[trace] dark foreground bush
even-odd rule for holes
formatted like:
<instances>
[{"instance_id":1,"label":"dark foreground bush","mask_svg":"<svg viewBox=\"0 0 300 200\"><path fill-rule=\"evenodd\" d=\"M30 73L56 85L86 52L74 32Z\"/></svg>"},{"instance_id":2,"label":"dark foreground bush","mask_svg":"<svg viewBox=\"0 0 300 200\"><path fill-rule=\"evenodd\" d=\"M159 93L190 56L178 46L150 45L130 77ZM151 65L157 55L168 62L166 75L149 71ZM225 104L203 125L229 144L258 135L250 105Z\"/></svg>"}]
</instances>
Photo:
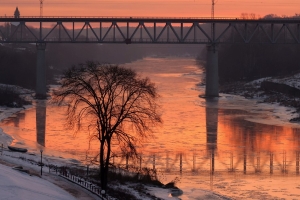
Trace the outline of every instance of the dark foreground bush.
<instances>
[{"instance_id":1,"label":"dark foreground bush","mask_svg":"<svg viewBox=\"0 0 300 200\"><path fill-rule=\"evenodd\" d=\"M0 106L17 107L22 107L22 106L30 104L31 103L23 99L20 95L13 87L9 86L0 86Z\"/></svg>"}]
</instances>

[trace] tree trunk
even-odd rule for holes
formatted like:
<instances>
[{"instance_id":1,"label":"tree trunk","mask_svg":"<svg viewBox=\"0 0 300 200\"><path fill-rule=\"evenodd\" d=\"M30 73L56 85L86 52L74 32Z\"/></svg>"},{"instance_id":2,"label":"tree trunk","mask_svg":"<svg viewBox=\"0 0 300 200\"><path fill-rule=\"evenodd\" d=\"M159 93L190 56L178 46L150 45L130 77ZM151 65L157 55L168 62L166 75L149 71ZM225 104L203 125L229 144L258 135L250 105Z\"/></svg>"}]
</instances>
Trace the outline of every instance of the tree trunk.
<instances>
[{"instance_id":1,"label":"tree trunk","mask_svg":"<svg viewBox=\"0 0 300 200\"><path fill-rule=\"evenodd\" d=\"M108 176L109 163L111 147L110 149L110 141L106 141L107 143L107 149L106 158L104 158L104 149L105 141L101 141L100 146L100 175L101 185L101 189L105 191L105 193L107 192Z\"/></svg>"},{"instance_id":2,"label":"tree trunk","mask_svg":"<svg viewBox=\"0 0 300 200\"><path fill-rule=\"evenodd\" d=\"M106 191L107 191L108 177L109 164L110 156L110 152L111 150L110 145L110 141L107 141L107 151L105 161L104 163L104 156L103 159L103 167L102 171L103 170L101 174L102 175L101 180L102 189Z\"/></svg>"},{"instance_id":3,"label":"tree trunk","mask_svg":"<svg viewBox=\"0 0 300 200\"><path fill-rule=\"evenodd\" d=\"M101 189L106 191L107 185L107 172L105 168L104 151L104 143L106 142L102 141L100 143L100 171L101 188Z\"/></svg>"},{"instance_id":4,"label":"tree trunk","mask_svg":"<svg viewBox=\"0 0 300 200\"><path fill-rule=\"evenodd\" d=\"M105 191L106 194L107 188L107 178L108 168L104 166L101 168L101 189Z\"/></svg>"}]
</instances>

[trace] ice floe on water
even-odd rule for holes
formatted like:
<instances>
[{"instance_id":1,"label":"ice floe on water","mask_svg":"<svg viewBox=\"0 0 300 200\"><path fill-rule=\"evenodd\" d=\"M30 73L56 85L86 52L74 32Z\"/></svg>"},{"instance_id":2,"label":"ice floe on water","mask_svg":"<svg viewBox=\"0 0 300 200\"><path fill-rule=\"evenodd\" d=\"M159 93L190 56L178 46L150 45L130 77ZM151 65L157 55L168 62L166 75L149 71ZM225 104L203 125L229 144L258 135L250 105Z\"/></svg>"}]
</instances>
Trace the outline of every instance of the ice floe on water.
<instances>
[{"instance_id":1,"label":"ice floe on water","mask_svg":"<svg viewBox=\"0 0 300 200\"><path fill-rule=\"evenodd\" d=\"M300 123L294 123L290 122L290 119L300 116L296 111L296 108L283 106L279 105L279 103L261 103L261 99L257 98L253 99L248 99L244 97L236 95L226 94L221 93L219 97L205 100L207 101L200 100L195 104L199 104L199 106L216 108L223 109L242 110L248 112L244 119L253 122L269 125L274 125L296 127L300 127Z\"/></svg>"}]
</instances>

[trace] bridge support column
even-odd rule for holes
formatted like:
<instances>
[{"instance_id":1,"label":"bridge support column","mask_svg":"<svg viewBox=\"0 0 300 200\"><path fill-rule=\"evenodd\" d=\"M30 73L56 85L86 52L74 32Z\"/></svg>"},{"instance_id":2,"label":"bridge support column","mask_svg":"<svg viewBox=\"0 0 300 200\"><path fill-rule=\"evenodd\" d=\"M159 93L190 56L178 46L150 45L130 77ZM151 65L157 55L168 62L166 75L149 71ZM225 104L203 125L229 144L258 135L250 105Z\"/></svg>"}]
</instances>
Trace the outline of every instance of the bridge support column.
<instances>
[{"instance_id":1,"label":"bridge support column","mask_svg":"<svg viewBox=\"0 0 300 200\"><path fill-rule=\"evenodd\" d=\"M47 95L46 96L47 91L46 84L46 69L45 58L45 54L46 44L44 43L37 43L36 45L37 49L37 53L36 72L36 98L39 99L45 99Z\"/></svg>"},{"instance_id":2,"label":"bridge support column","mask_svg":"<svg viewBox=\"0 0 300 200\"><path fill-rule=\"evenodd\" d=\"M206 75L206 84L205 97L217 97L219 96L219 92L218 73L218 53L216 45L212 44L213 45L207 45L207 56Z\"/></svg>"}]
</instances>

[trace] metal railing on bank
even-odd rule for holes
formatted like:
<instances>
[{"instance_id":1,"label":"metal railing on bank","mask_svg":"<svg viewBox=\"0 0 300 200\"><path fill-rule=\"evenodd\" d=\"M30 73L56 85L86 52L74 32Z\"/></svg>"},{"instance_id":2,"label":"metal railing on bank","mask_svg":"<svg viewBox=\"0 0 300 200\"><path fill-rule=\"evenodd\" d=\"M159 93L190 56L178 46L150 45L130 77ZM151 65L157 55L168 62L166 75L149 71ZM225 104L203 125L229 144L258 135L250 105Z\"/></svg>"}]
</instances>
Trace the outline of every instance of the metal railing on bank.
<instances>
[{"instance_id":1,"label":"metal railing on bank","mask_svg":"<svg viewBox=\"0 0 300 200\"><path fill-rule=\"evenodd\" d=\"M103 200L108 200L109 198L110 197L105 197L103 194L100 186L93 182L88 179L83 178L75 175L73 175L70 173L65 169L61 171L60 170L59 176L73 183L78 185L96 195L102 199Z\"/></svg>"},{"instance_id":2,"label":"metal railing on bank","mask_svg":"<svg viewBox=\"0 0 300 200\"><path fill-rule=\"evenodd\" d=\"M45 168L49 169L48 173L56 174L57 175L87 190L93 194L97 196L102 200L107 200L111 199L109 196L104 193L101 189L100 182L97 182L92 180L88 178L89 174L89 173L94 172L95 174L96 169L89 168L89 165L85 170L85 167L81 166L75 166L75 165L71 167L65 166L60 166L54 165L48 162L38 161L34 159L25 157L29 154L19 153L15 155L9 154L5 154L5 152L12 152L8 149L4 148L2 143L2 145L0 145L0 156L5 156L10 157L15 159L19 159L32 165L35 166L41 167L41 176L44 171L45 174ZM13 168L16 169L21 169L21 171L26 172L30 172L27 170L23 170L23 168L17 167Z\"/></svg>"}]
</instances>

